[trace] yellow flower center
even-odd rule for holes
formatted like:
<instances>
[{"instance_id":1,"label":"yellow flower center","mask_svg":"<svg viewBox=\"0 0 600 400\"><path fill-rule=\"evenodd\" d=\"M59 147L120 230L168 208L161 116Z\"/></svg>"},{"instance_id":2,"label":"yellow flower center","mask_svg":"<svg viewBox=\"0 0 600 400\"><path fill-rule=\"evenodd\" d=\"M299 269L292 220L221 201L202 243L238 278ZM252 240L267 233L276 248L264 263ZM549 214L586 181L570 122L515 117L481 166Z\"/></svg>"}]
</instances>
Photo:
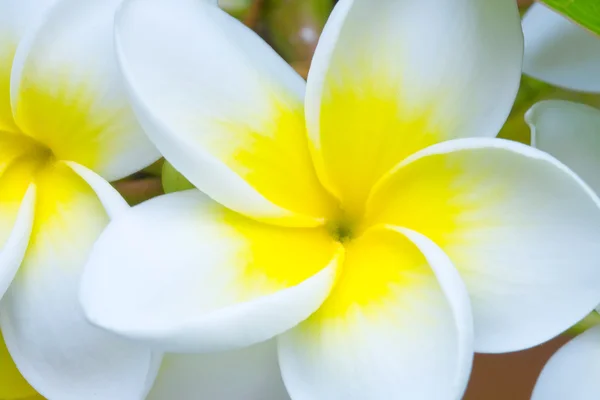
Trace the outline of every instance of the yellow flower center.
<instances>
[{"instance_id":1,"label":"yellow flower center","mask_svg":"<svg viewBox=\"0 0 600 400\"><path fill-rule=\"evenodd\" d=\"M345 221L334 223L330 223L329 228L330 233L335 240L341 243L346 243L354 238L354 233L352 227L352 225Z\"/></svg>"},{"instance_id":2,"label":"yellow flower center","mask_svg":"<svg viewBox=\"0 0 600 400\"><path fill-rule=\"evenodd\" d=\"M54 153L49 147L42 143L30 138L26 137L25 138L26 141L30 142L27 146L27 151L25 154L25 156L31 159L39 167L37 168L42 168L56 160Z\"/></svg>"},{"instance_id":3,"label":"yellow flower center","mask_svg":"<svg viewBox=\"0 0 600 400\"><path fill-rule=\"evenodd\" d=\"M4 180L2 187L3 191L10 190L15 190L22 195L28 186L35 178L40 171L45 169L56 161L53 151L47 146L32 138L21 133L14 133L0 132L0 173Z\"/></svg>"},{"instance_id":4,"label":"yellow flower center","mask_svg":"<svg viewBox=\"0 0 600 400\"><path fill-rule=\"evenodd\" d=\"M362 225L362 217L357 217L358 213L349 213L340 211L332 218L330 218L326 224L326 228L333 239L342 244L346 245L353 240L359 237L364 228Z\"/></svg>"}]
</instances>

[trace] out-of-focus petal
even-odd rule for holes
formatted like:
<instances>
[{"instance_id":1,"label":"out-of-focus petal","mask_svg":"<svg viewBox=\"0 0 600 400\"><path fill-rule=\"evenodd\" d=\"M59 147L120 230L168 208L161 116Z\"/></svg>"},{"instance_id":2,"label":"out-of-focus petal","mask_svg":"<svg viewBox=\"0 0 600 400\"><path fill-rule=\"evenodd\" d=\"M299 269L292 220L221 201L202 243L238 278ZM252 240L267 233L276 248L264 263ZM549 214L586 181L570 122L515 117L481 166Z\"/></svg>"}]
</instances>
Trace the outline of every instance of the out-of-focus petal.
<instances>
[{"instance_id":1,"label":"out-of-focus petal","mask_svg":"<svg viewBox=\"0 0 600 400\"><path fill-rule=\"evenodd\" d=\"M541 4L534 4L528 10L522 20L525 43L525 53L523 67L523 73L556 86L560 86L568 89L589 92L600 92L600 38L569 20L563 16Z\"/></svg>"},{"instance_id":2,"label":"out-of-focus petal","mask_svg":"<svg viewBox=\"0 0 600 400\"><path fill-rule=\"evenodd\" d=\"M287 392L283 384L277 360L275 340L259 344L238 350L205 354L170 354L165 357L156 381L149 395L147 400L196 400L200 399L229 400L289 400Z\"/></svg>"},{"instance_id":3,"label":"out-of-focus petal","mask_svg":"<svg viewBox=\"0 0 600 400\"><path fill-rule=\"evenodd\" d=\"M600 357L600 326L596 326L578 336L559 350L547 363L538 379L531 400L597 400L600 395Z\"/></svg>"},{"instance_id":4,"label":"out-of-focus petal","mask_svg":"<svg viewBox=\"0 0 600 400\"><path fill-rule=\"evenodd\" d=\"M537 103L527 112L525 118L531 129L532 146L549 153L564 163L580 176L589 185L599 194L600 192L600 110L586 105L565 101L549 100Z\"/></svg>"}]
</instances>

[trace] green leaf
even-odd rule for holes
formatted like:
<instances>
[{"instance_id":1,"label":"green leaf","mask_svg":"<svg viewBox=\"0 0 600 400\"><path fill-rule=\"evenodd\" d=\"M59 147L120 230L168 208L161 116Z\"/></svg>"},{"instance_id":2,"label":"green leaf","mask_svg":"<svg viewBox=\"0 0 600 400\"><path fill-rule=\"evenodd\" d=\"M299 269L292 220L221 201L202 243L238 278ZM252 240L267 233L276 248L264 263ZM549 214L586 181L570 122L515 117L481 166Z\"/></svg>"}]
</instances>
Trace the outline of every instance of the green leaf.
<instances>
[{"instance_id":1,"label":"green leaf","mask_svg":"<svg viewBox=\"0 0 600 400\"><path fill-rule=\"evenodd\" d=\"M540 0L540 2L544 4L595 34L600 35L600 1L596 0Z\"/></svg>"},{"instance_id":2,"label":"green leaf","mask_svg":"<svg viewBox=\"0 0 600 400\"><path fill-rule=\"evenodd\" d=\"M163 157L157 161L149 166L143 169L141 172L153 176L160 177L162 173L162 170L164 161Z\"/></svg>"},{"instance_id":3,"label":"green leaf","mask_svg":"<svg viewBox=\"0 0 600 400\"><path fill-rule=\"evenodd\" d=\"M194 185L191 183L168 162L166 160L163 165L162 176L162 184L164 192L167 193L177 192L194 188Z\"/></svg>"}]
</instances>

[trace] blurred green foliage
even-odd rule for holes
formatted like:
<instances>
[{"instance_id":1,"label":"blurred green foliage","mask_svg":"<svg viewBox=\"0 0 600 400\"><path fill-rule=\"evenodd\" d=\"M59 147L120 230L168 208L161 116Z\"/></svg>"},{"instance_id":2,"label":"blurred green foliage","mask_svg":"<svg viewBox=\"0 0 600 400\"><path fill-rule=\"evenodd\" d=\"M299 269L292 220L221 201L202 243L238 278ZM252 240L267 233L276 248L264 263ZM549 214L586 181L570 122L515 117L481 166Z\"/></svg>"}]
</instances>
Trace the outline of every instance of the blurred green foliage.
<instances>
[{"instance_id":1,"label":"blurred green foliage","mask_svg":"<svg viewBox=\"0 0 600 400\"><path fill-rule=\"evenodd\" d=\"M191 189L195 186L191 183L181 174L167 161L165 161L162 168L162 186L165 193L169 193L181 191Z\"/></svg>"},{"instance_id":2,"label":"blurred green foliage","mask_svg":"<svg viewBox=\"0 0 600 400\"><path fill-rule=\"evenodd\" d=\"M254 0L219 0L218 2L220 7L231 15L239 19L243 19L246 17L249 10Z\"/></svg>"},{"instance_id":3,"label":"blurred green foliage","mask_svg":"<svg viewBox=\"0 0 600 400\"><path fill-rule=\"evenodd\" d=\"M320 34L334 5L334 0L289 0L285 1L275 0L264 0L260 21L256 30L276 49L283 58L290 63L309 62L312 58Z\"/></svg>"}]
</instances>

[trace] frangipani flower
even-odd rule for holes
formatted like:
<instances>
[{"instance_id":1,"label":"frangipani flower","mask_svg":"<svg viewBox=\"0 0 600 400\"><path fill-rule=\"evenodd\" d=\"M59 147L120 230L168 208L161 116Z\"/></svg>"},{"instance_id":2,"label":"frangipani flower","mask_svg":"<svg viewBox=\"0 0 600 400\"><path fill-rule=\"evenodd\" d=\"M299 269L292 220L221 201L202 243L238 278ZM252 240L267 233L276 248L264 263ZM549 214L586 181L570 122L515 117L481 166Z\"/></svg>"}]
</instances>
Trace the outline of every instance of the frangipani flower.
<instances>
[{"instance_id":1,"label":"frangipani flower","mask_svg":"<svg viewBox=\"0 0 600 400\"><path fill-rule=\"evenodd\" d=\"M524 17L523 24L525 36L525 73L552 84L573 90L600 93L600 39L557 14L539 5L534 5ZM600 192L600 110L587 105L564 101L551 100L538 103L531 108L526 115L526 119L531 128L532 136L532 145L553 155L570 167L598 193ZM533 395L532 400L596 400L600 395L600 327L596 326L578 336L558 351L548 362L538 380Z\"/></svg>"},{"instance_id":2,"label":"frangipani flower","mask_svg":"<svg viewBox=\"0 0 600 400\"><path fill-rule=\"evenodd\" d=\"M131 399L143 396L152 382L157 369L152 354L149 350L92 326L85 318L78 302L78 291L80 275L92 245L112 215L129 207L104 179L112 180L127 176L154 161L159 154L144 135L128 105L117 68L112 37L114 13L119 0L62 0L50 7L51 0L0 0L0 295L2 299L0 314L0 328L10 354L23 375L38 392L50 399ZM18 380L0 386L0 398L19 398L36 393ZM7 352L0 354L0 370L4 378L16 372Z\"/></svg>"},{"instance_id":3,"label":"frangipani flower","mask_svg":"<svg viewBox=\"0 0 600 400\"><path fill-rule=\"evenodd\" d=\"M293 399L460 399L469 375L473 351L498 352L518 350L541 343L572 325L594 308L600 295L600 211L597 197L574 173L549 155L525 145L493 138L507 117L519 85L522 57L522 38L517 7L513 1L435 0L339 1L321 36L307 84L251 31L216 7L215 2L192 0L128 0L116 18L117 51L134 108L147 133L169 161L205 194L192 190L161 196L123 213L109 224L94 248L82 280L81 301L91 322L120 334L174 352L214 352L238 349L276 337L282 377Z\"/></svg>"}]
</instances>

